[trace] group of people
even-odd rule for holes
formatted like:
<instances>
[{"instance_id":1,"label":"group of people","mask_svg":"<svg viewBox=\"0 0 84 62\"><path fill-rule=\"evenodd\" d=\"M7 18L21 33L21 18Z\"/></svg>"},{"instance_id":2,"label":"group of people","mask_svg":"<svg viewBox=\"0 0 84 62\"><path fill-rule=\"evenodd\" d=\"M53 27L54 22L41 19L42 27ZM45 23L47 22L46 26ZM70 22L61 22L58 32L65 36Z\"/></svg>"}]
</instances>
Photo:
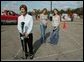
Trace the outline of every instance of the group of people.
<instances>
[{"instance_id":1,"label":"group of people","mask_svg":"<svg viewBox=\"0 0 84 62\"><path fill-rule=\"evenodd\" d=\"M52 31L50 37L50 43L56 44L55 43L56 41L59 36L58 33L59 35L58 31L59 32L60 18L59 13L58 15L58 10L56 9L54 9L52 13L53 14L52 19ZM40 15L40 23L41 37L41 43L45 42L46 37L44 36L46 36L45 33L47 26L48 20L47 9L43 9L42 13Z\"/></svg>"},{"instance_id":2,"label":"group of people","mask_svg":"<svg viewBox=\"0 0 84 62\"><path fill-rule=\"evenodd\" d=\"M30 59L33 59L34 52L33 49L33 31L32 33L33 27L33 20L36 19L31 16L32 15L27 14L27 10L28 10L26 5L21 5L19 9L20 9L21 13L21 14L18 18L18 22L17 27L20 34L21 43L22 45L22 49L25 53L26 59L28 55L27 46L28 44L29 50L29 55ZM57 40L58 42L59 32L60 18L59 13L58 15L58 10L56 9L55 8L52 12L53 16L52 17L52 31L50 35L50 42L48 43L55 44L56 44ZM41 41L40 39L41 43L44 43L46 38L45 32L46 32L48 20L47 9L43 9L40 15L40 25L41 37Z\"/></svg>"}]
</instances>

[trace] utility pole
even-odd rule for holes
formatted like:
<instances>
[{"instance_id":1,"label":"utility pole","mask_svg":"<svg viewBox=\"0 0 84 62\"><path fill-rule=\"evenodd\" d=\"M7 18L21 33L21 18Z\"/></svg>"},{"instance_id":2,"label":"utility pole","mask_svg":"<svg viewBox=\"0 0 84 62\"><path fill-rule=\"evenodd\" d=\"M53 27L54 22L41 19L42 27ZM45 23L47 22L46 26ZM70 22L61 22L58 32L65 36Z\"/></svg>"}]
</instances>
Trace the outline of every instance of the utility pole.
<instances>
[{"instance_id":1,"label":"utility pole","mask_svg":"<svg viewBox=\"0 0 84 62\"><path fill-rule=\"evenodd\" d=\"M51 13L52 11L52 1L50 1L51 5L50 4L51 8Z\"/></svg>"},{"instance_id":2,"label":"utility pole","mask_svg":"<svg viewBox=\"0 0 84 62\"><path fill-rule=\"evenodd\" d=\"M50 1L50 21L52 21L52 1Z\"/></svg>"}]
</instances>

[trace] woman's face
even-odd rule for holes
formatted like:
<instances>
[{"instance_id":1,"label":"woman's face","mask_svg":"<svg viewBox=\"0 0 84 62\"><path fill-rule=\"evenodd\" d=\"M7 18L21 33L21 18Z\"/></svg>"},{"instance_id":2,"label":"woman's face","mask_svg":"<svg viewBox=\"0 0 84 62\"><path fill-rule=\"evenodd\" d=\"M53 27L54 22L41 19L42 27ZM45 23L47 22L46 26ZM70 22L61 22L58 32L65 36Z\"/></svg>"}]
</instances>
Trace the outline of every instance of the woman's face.
<instances>
[{"instance_id":1,"label":"woman's face","mask_svg":"<svg viewBox=\"0 0 84 62\"><path fill-rule=\"evenodd\" d=\"M54 10L54 13L57 14L57 10Z\"/></svg>"},{"instance_id":2,"label":"woman's face","mask_svg":"<svg viewBox=\"0 0 84 62\"><path fill-rule=\"evenodd\" d=\"M35 10L31 11L34 13L35 13Z\"/></svg>"},{"instance_id":3,"label":"woman's face","mask_svg":"<svg viewBox=\"0 0 84 62\"><path fill-rule=\"evenodd\" d=\"M43 12L45 15L46 11L46 10L44 10Z\"/></svg>"},{"instance_id":4,"label":"woman's face","mask_svg":"<svg viewBox=\"0 0 84 62\"><path fill-rule=\"evenodd\" d=\"M26 13L25 9L24 8L20 8L22 9L20 10L22 15L25 15Z\"/></svg>"},{"instance_id":5,"label":"woman's face","mask_svg":"<svg viewBox=\"0 0 84 62\"><path fill-rule=\"evenodd\" d=\"M35 10L33 10L32 13L35 14Z\"/></svg>"}]
</instances>

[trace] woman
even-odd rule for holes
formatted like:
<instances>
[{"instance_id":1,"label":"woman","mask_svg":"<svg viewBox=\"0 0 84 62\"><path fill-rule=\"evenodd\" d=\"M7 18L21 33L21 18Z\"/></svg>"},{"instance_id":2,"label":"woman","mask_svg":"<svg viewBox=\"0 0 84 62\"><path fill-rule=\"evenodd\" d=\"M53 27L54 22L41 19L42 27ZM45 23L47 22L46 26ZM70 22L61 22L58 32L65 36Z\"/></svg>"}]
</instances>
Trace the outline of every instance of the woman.
<instances>
[{"instance_id":1,"label":"woman","mask_svg":"<svg viewBox=\"0 0 84 62\"><path fill-rule=\"evenodd\" d=\"M42 13L40 15L40 24L41 36L41 43L45 42L45 37L46 39L45 35L45 33L47 26L47 18L48 20L47 15L47 9L45 7L42 11Z\"/></svg>"},{"instance_id":2,"label":"woman","mask_svg":"<svg viewBox=\"0 0 84 62\"><path fill-rule=\"evenodd\" d=\"M36 21L36 12L33 8L32 14L33 20Z\"/></svg>"},{"instance_id":3,"label":"woman","mask_svg":"<svg viewBox=\"0 0 84 62\"><path fill-rule=\"evenodd\" d=\"M60 21L60 17L58 13L58 11L59 10L55 9L53 11L52 24L52 31L50 35L50 43L53 44L57 44L59 36L59 27Z\"/></svg>"}]
</instances>

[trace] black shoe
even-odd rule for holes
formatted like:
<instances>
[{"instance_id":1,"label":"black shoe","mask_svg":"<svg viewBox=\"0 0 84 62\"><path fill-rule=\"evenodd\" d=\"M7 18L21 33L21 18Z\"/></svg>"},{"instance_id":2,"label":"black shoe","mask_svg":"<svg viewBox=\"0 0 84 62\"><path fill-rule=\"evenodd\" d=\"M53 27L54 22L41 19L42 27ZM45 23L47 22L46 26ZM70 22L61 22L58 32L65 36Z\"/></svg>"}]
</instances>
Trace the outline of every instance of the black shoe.
<instances>
[{"instance_id":1,"label":"black shoe","mask_svg":"<svg viewBox=\"0 0 84 62\"><path fill-rule=\"evenodd\" d=\"M29 53L28 51L25 55L26 58L26 60L29 55Z\"/></svg>"},{"instance_id":2,"label":"black shoe","mask_svg":"<svg viewBox=\"0 0 84 62\"><path fill-rule=\"evenodd\" d=\"M29 54L25 54L25 58L27 59L28 55Z\"/></svg>"},{"instance_id":3,"label":"black shoe","mask_svg":"<svg viewBox=\"0 0 84 62\"><path fill-rule=\"evenodd\" d=\"M27 60L27 55L26 58Z\"/></svg>"},{"instance_id":4,"label":"black shoe","mask_svg":"<svg viewBox=\"0 0 84 62\"><path fill-rule=\"evenodd\" d=\"M31 54L30 55L30 59L33 59L33 56L35 55Z\"/></svg>"}]
</instances>

